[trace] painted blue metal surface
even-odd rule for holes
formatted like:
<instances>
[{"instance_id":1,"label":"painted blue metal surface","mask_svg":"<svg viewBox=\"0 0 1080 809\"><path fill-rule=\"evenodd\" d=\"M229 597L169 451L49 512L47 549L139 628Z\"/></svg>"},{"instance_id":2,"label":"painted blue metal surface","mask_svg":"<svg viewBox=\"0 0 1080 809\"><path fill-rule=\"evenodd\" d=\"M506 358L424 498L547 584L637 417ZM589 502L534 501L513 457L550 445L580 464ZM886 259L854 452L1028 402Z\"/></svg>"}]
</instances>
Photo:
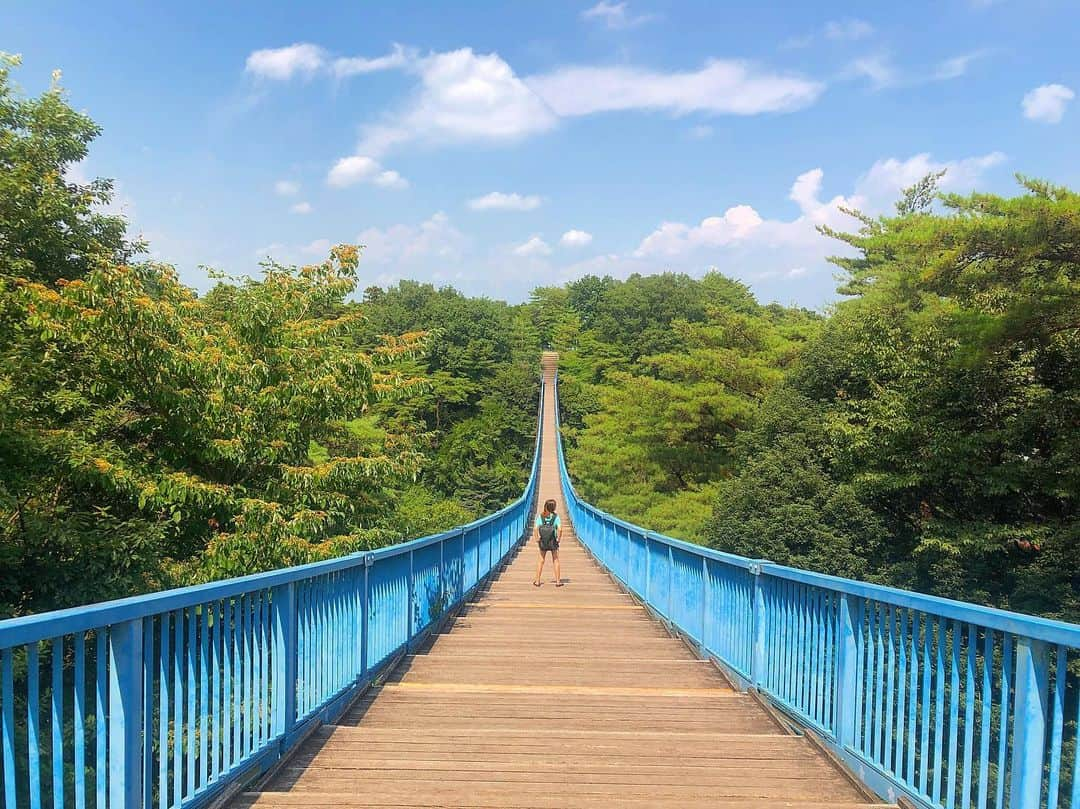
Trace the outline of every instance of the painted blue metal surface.
<instances>
[{"instance_id":1,"label":"painted blue metal surface","mask_svg":"<svg viewBox=\"0 0 1080 809\"><path fill-rule=\"evenodd\" d=\"M818 733L866 784L890 801L902 796L921 806L940 808L1080 809L1080 758L1077 754L1080 707L1080 626L816 573L726 554L660 535L618 519L583 501L575 492L566 467L561 440L557 443L564 496L578 535L591 552L628 589L749 687L754 687L795 720Z\"/></svg>"},{"instance_id":2,"label":"painted blue metal surface","mask_svg":"<svg viewBox=\"0 0 1080 809\"><path fill-rule=\"evenodd\" d=\"M186 809L207 804L230 784L264 769L289 750L310 725L340 712L361 687L466 596L524 537L535 506L539 472L543 389L531 473L523 497L494 514L449 531L373 551L272 572L0 622L0 797L3 809L74 806L119 809Z\"/></svg>"}]
</instances>

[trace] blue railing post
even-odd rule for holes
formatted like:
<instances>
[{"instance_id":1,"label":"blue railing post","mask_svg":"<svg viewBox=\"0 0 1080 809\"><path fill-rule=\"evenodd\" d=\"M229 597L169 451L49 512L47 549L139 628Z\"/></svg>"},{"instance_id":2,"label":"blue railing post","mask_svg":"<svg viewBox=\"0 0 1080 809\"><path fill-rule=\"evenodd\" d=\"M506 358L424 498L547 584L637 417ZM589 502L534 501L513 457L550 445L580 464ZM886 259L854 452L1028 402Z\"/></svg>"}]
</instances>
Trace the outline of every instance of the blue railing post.
<instances>
[{"instance_id":1,"label":"blue railing post","mask_svg":"<svg viewBox=\"0 0 1080 809\"><path fill-rule=\"evenodd\" d=\"M273 588L271 592L272 617L273 625L272 630L277 641L273 675L274 681L275 733L286 737L295 725L297 716L296 697L297 663L297 620L295 582L290 582Z\"/></svg>"},{"instance_id":2,"label":"blue railing post","mask_svg":"<svg viewBox=\"0 0 1080 809\"><path fill-rule=\"evenodd\" d=\"M109 809L137 809L142 806L143 792L142 786L143 680L142 619L135 619L112 625L109 631L109 665L108 742Z\"/></svg>"},{"instance_id":3,"label":"blue railing post","mask_svg":"<svg viewBox=\"0 0 1080 809\"><path fill-rule=\"evenodd\" d=\"M370 569L374 561L373 554L369 553L364 556L362 607L362 629L359 641L361 645L361 678L366 680L369 670L370 622L370 589L369 585Z\"/></svg>"},{"instance_id":4,"label":"blue railing post","mask_svg":"<svg viewBox=\"0 0 1080 809\"><path fill-rule=\"evenodd\" d=\"M414 636L415 626L414 614L416 600L414 568L414 554L411 549L408 554L409 562L408 591L408 623L406 651Z\"/></svg>"},{"instance_id":5,"label":"blue railing post","mask_svg":"<svg viewBox=\"0 0 1080 809\"><path fill-rule=\"evenodd\" d=\"M439 540L439 572L438 595L440 604L444 610L447 603L445 596L447 592L446 582L445 559L445 539Z\"/></svg>"},{"instance_id":6,"label":"blue railing post","mask_svg":"<svg viewBox=\"0 0 1080 809\"><path fill-rule=\"evenodd\" d=\"M841 593L838 610L836 678L836 738L842 749L854 748L857 718L856 704L858 655L858 638L856 633L857 615L857 606L848 595Z\"/></svg>"},{"instance_id":7,"label":"blue railing post","mask_svg":"<svg viewBox=\"0 0 1080 809\"><path fill-rule=\"evenodd\" d=\"M760 687L765 682L767 673L766 656L766 608L761 563L750 564L749 571L752 577L752 653L750 667L751 681L755 687Z\"/></svg>"},{"instance_id":8,"label":"blue railing post","mask_svg":"<svg viewBox=\"0 0 1080 809\"><path fill-rule=\"evenodd\" d=\"M1036 809L1040 806L1043 774L1043 756L1045 747L1048 699L1049 647L1046 643L1019 636L1016 641L1014 708L1014 725L1012 747L1010 809Z\"/></svg>"},{"instance_id":9,"label":"blue railing post","mask_svg":"<svg viewBox=\"0 0 1080 809\"><path fill-rule=\"evenodd\" d=\"M707 642L708 634L707 630L709 618L711 617L711 585L709 573L708 559L702 556L702 597L701 634L699 646L702 652L707 652Z\"/></svg>"},{"instance_id":10,"label":"blue railing post","mask_svg":"<svg viewBox=\"0 0 1080 809\"><path fill-rule=\"evenodd\" d=\"M647 601L650 599L651 573L651 551L648 531L644 531L642 534L644 542L645 560L645 577L644 600Z\"/></svg>"},{"instance_id":11,"label":"blue railing post","mask_svg":"<svg viewBox=\"0 0 1080 809\"><path fill-rule=\"evenodd\" d=\"M667 611L666 616L669 623L673 623L672 611L673 589L673 552L672 547L668 544L667 563L668 572L667 581Z\"/></svg>"}]
</instances>

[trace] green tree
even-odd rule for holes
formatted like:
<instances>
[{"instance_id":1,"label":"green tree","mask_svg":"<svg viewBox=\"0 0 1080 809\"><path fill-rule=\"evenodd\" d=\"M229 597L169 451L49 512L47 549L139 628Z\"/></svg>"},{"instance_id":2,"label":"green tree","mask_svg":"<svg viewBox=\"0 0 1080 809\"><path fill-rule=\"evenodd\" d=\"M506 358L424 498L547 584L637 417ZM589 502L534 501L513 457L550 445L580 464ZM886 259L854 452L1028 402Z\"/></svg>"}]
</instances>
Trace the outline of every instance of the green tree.
<instances>
[{"instance_id":1,"label":"green tree","mask_svg":"<svg viewBox=\"0 0 1080 809\"><path fill-rule=\"evenodd\" d=\"M801 470L812 458L827 481L875 513L886 534L882 554L869 553L869 575L926 591L1045 614L1076 617L1080 565L1077 497L1080 487L1080 313L1080 197L1070 191L1023 179L1024 194L1009 199L987 194L934 196L930 177L905 195L893 217L860 217L861 229L848 234L825 231L854 247L854 255L834 260L847 274L841 289L852 298L840 304L788 378L790 387L812 405L815 419L793 418L750 445L740 486L744 492L755 487L753 465L780 446L793 454L775 465ZM731 494L718 502L716 522L730 527L712 538L724 547L746 547L754 527L739 535L737 502ZM789 539L790 558L817 558L818 569L836 572L824 551L803 552L795 545L814 533L806 529ZM817 496L801 495L797 502L820 508Z\"/></svg>"},{"instance_id":2,"label":"green tree","mask_svg":"<svg viewBox=\"0 0 1080 809\"><path fill-rule=\"evenodd\" d=\"M341 307L355 283L357 250L343 245L323 264L296 269L267 264L262 279L223 285L201 300L180 284L168 266L105 264L57 290L39 283L21 281L16 297L28 335L16 367L25 373L14 401L22 431L30 433L49 465L57 493L55 505L33 496L22 500L4 540L42 563L14 566L22 603L31 606L42 585L24 576L46 565L52 581L77 579L67 562L72 549L56 546L48 531L56 508L79 510L88 505L106 522L141 526L154 546L146 562L168 556L184 565L170 572L185 579L217 578L307 561L381 543L381 534L370 529L385 502L384 483L418 472L418 456L406 446L364 453L347 425L381 395L390 395L412 384L395 373L396 360L417 353L423 338L388 339L369 354L352 349L349 338L362 316L356 307ZM148 564L143 588L168 580L168 572ZM335 449L324 461L310 461L312 441Z\"/></svg>"}]
</instances>

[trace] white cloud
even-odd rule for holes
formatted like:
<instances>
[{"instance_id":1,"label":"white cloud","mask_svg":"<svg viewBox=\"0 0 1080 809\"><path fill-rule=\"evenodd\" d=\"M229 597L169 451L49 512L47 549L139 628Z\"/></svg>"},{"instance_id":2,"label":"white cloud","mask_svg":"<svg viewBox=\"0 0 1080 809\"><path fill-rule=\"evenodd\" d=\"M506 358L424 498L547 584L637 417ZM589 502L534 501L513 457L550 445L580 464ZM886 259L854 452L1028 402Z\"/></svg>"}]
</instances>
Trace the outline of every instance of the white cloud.
<instances>
[{"instance_id":1,"label":"white cloud","mask_svg":"<svg viewBox=\"0 0 1080 809\"><path fill-rule=\"evenodd\" d=\"M347 187L360 182L373 181L380 171L380 164L372 158L364 156L356 155L339 159L329 172L327 179L328 184L337 187Z\"/></svg>"},{"instance_id":2,"label":"white cloud","mask_svg":"<svg viewBox=\"0 0 1080 809\"><path fill-rule=\"evenodd\" d=\"M629 67L571 67L522 79L497 53L478 54L468 47L454 51L433 54L408 61L408 70L419 78L419 87L405 106L385 117L382 121L364 126L356 154L378 158L392 148L409 142L448 143L476 141L510 142L554 129L561 118L617 110L660 110L678 114L696 111L709 113L746 115L794 110L812 103L824 89L824 84L796 75L768 71L744 62L714 60L695 71L665 72Z\"/></svg>"},{"instance_id":3,"label":"white cloud","mask_svg":"<svg viewBox=\"0 0 1080 809\"><path fill-rule=\"evenodd\" d=\"M456 142L472 140L509 141L554 128L557 118L544 102L518 77L507 63L496 54L477 55L469 47L454 51L434 54L416 61L415 69L420 77L420 88L409 105L380 124L365 127L358 153L379 156L396 144L418 140L429 142Z\"/></svg>"},{"instance_id":4,"label":"white cloud","mask_svg":"<svg viewBox=\"0 0 1080 809\"><path fill-rule=\"evenodd\" d=\"M798 208L798 215L790 219L765 217L748 205L732 205L722 215L707 217L696 225L667 221L643 238L636 250L612 262L612 271L621 269L620 274L671 269L694 272L712 264L748 282L783 292L783 283L815 284L823 301L832 291L826 257L848 248L821 235L815 228L823 224L841 231L851 231L859 225L845 213L845 209L857 209L873 215L890 210L902 190L932 171L947 170L940 184L944 190L965 191L975 186L985 171L1001 163L1005 157L998 152L951 161L938 161L923 153L905 159L887 158L875 162L856 182L851 194L827 198L822 195L825 176L821 168L810 169L796 177L787 196Z\"/></svg>"},{"instance_id":5,"label":"white cloud","mask_svg":"<svg viewBox=\"0 0 1080 809\"><path fill-rule=\"evenodd\" d=\"M593 239L592 234L581 230L571 229L564 233L560 239L560 244L565 247L582 247L588 245Z\"/></svg>"},{"instance_id":6,"label":"white cloud","mask_svg":"<svg viewBox=\"0 0 1080 809\"><path fill-rule=\"evenodd\" d=\"M407 268L413 263L434 259L453 262L459 260L468 242L465 236L453 226L444 212L438 212L418 225L397 224L385 229L367 228L357 236L357 242L364 246L361 267L368 264L383 265L402 265L402 269Z\"/></svg>"},{"instance_id":7,"label":"white cloud","mask_svg":"<svg viewBox=\"0 0 1080 809\"><path fill-rule=\"evenodd\" d=\"M289 196L294 195L300 191L300 185L298 182L289 180L280 180L274 183L274 187L275 193L280 196Z\"/></svg>"},{"instance_id":8,"label":"white cloud","mask_svg":"<svg viewBox=\"0 0 1080 809\"><path fill-rule=\"evenodd\" d=\"M945 59L938 64L932 77L937 80L947 80L960 77L966 74L971 63L986 55L986 50L979 50Z\"/></svg>"},{"instance_id":9,"label":"white cloud","mask_svg":"<svg viewBox=\"0 0 1080 809\"><path fill-rule=\"evenodd\" d=\"M542 204L542 198L536 195L523 195L516 193L506 193L494 191L482 196L469 200L468 207L477 211L491 210L524 211L534 210Z\"/></svg>"},{"instance_id":10,"label":"white cloud","mask_svg":"<svg viewBox=\"0 0 1080 809\"><path fill-rule=\"evenodd\" d=\"M300 248L300 252L310 255L316 255L322 257L328 255L331 245L330 239L323 238L314 240Z\"/></svg>"},{"instance_id":11,"label":"white cloud","mask_svg":"<svg viewBox=\"0 0 1080 809\"><path fill-rule=\"evenodd\" d=\"M897 87L913 87L933 82L952 80L966 75L974 62L985 57L991 52L987 49L981 49L943 59L930 67L902 70L895 65L891 56L886 53L871 54L852 60L843 71L842 76L849 79L863 78L868 80L874 90Z\"/></svg>"},{"instance_id":12,"label":"white cloud","mask_svg":"<svg viewBox=\"0 0 1080 809\"><path fill-rule=\"evenodd\" d=\"M375 58L357 57L341 57L334 59L330 66L332 71L336 77L341 78L381 71L406 67L417 58L416 50L408 49L399 44L395 43L390 53L384 56Z\"/></svg>"},{"instance_id":13,"label":"white cloud","mask_svg":"<svg viewBox=\"0 0 1080 809\"><path fill-rule=\"evenodd\" d=\"M628 12L628 2L610 2L606 0L601 0L597 4L583 11L581 15L583 19L600 21L610 29L625 29L638 26L657 18L655 14L642 14L634 15Z\"/></svg>"},{"instance_id":14,"label":"white cloud","mask_svg":"<svg viewBox=\"0 0 1080 809\"><path fill-rule=\"evenodd\" d=\"M392 170L386 170L379 173L374 179L374 183L380 187L396 189L403 189L409 187L409 182L396 171Z\"/></svg>"},{"instance_id":15,"label":"white cloud","mask_svg":"<svg viewBox=\"0 0 1080 809\"><path fill-rule=\"evenodd\" d=\"M695 227L676 222L665 222L656 230L644 239L634 253L635 258L676 255L702 247L719 247L744 239L762 224L763 220L751 206L739 205L730 208L720 217L708 217Z\"/></svg>"},{"instance_id":16,"label":"white cloud","mask_svg":"<svg viewBox=\"0 0 1080 809\"><path fill-rule=\"evenodd\" d=\"M301 201L291 206L289 210L295 214L305 215L311 213L313 209L310 203L306 201Z\"/></svg>"},{"instance_id":17,"label":"white cloud","mask_svg":"<svg viewBox=\"0 0 1080 809\"><path fill-rule=\"evenodd\" d=\"M245 68L247 72L261 78L275 80L287 80L296 75L312 76L325 66L326 56L324 49L310 43L298 43L288 46L275 49L263 49L254 51L247 57Z\"/></svg>"},{"instance_id":18,"label":"white cloud","mask_svg":"<svg viewBox=\"0 0 1080 809\"><path fill-rule=\"evenodd\" d=\"M370 157L359 155L355 155L338 160L327 175L327 183L334 187L343 188L362 183L372 183L381 187L398 189L408 187L408 181L397 172L392 170L384 170L378 161Z\"/></svg>"},{"instance_id":19,"label":"white cloud","mask_svg":"<svg viewBox=\"0 0 1080 809\"><path fill-rule=\"evenodd\" d=\"M416 52L396 43L387 55L373 58L361 57L332 57L325 49L310 43L298 43L281 48L256 50L247 57L245 71L262 79L285 81L299 75L309 78L317 73L328 73L340 78L386 70L406 67L416 59Z\"/></svg>"},{"instance_id":20,"label":"white cloud","mask_svg":"<svg viewBox=\"0 0 1080 809\"><path fill-rule=\"evenodd\" d=\"M705 139L710 137L713 135L714 131L713 127L708 125L697 125L692 127L691 127L688 133L691 138L698 139Z\"/></svg>"},{"instance_id":21,"label":"white cloud","mask_svg":"<svg viewBox=\"0 0 1080 809\"><path fill-rule=\"evenodd\" d=\"M795 202L804 213L808 213L819 207L818 197L820 192L824 173L821 168L815 168L798 176L793 184L788 197Z\"/></svg>"},{"instance_id":22,"label":"white cloud","mask_svg":"<svg viewBox=\"0 0 1080 809\"><path fill-rule=\"evenodd\" d=\"M858 40L872 35L875 29L870 23L859 19L844 19L846 20L830 21L825 24L823 31L825 37L832 40Z\"/></svg>"},{"instance_id":23,"label":"white cloud","mask_svg":"<svg viewBox=\"0 0 1080 809\"><path fill-rule=\"evenodd\" d=\"M1033 89L1023 96L1022 105L1025 118L1044 123L1055 124L1061 122L1067 106L1075 97L1075 92L1069 87L1059 84L1048 84Z\"/></svg>"},{"instance_id":24,"label":"white cloud","mask_svg":"<svg viewBox=\"0 0 1080 809\"><path fill-rule=\"evenodd\" d=\"M881 210L897 199L902 190L913 185L928 174L945 171L945 176L938 182L941 189L949 191L964 191L973 188L985 171L1004 162L1007 157L999 151L953 161L934 161L928 153L917 154L905 160L890 158L879 160L859 179L856 188L858 195L867 199L876 210Z\"/></svg>"},{"instance_id":25,"label":"white cloud","mask_svg":"<svg viewBox=\"0 0 1080 809\"><path fill-rule=\"evenodd\" d=\"M538 257L550 255L552 251L549 245L541 238L536 234L525 242L513 248L513 253L518 256L523 257Z\"/></svg>"},{"instance_id":26,"label":"white cloud","mask_svg":"<svg viewBox=\"0 0 1080 809\"><path fill-rule=\"evenodd\" d=\"M867 21L855 18L845 18L847 19L827 21L820 29L798 36L791 36L780 44L782 49L795 49L806 48L814 44L822 38L835 42L862 40L873 35L876 29Z\"/></svg>"},{"instance_id":27,"label":"white cloud","mask_svg":"<svg viewBox=\"0 0 1080 809\"><path fill-rule=\"evenodd\" d=\"M711 60L697 71L661 72L629 67L570 67L528 79L528 83L559 116L587 115L598 112L636 109L668 111L677 114L693 112L742 115L791 111L812 104L824 89L824 84L797 76L777 73L759 69L745 62L729 60Z\"/></svg>"},{"instance_id":28,"label":"white cloud","mask_svg":"<svg viewBox=\"0 0 1080 809\"><path fill-rule=\"evenodd\" d=\"M875 89L881 89L896 84L898 80L898 73L888 56L881 55L872 55L859 58L852 61L845 72L846 77L865 78L869 80Z\"/></svg>"}]
</instances>

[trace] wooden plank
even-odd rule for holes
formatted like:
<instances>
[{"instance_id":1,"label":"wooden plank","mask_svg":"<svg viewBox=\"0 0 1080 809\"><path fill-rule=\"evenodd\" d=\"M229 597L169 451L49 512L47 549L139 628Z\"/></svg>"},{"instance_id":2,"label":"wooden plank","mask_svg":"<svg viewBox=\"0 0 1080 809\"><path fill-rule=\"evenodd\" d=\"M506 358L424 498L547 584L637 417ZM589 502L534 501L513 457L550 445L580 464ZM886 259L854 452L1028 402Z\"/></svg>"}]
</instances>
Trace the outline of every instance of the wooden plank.
<instances>
[{"instance_id":1,"label":"wooden plank","mask_svg":"<svg viewBox=\"0 0 1080 809\"><path fill-rule=\"evenodd\" d=\"M499 809L563 809L571 799L576 807L611 809L611 799L606 796L573 794L561 789L553 792L545 790L518 794L512 803L507 803L505 791L479 789L465 801L456 801L446 795L445 790L438 794L427 791L398 796L382 794L374 795L365 793L349 794L318 792L307 792L296 794L278 792L248 793L240 797L235 805L241 808L271 809L275 807L341 807L345 808L378 806L411 807L479 807ZM655 807L659 809L690 806L715 807L723 809L748 806L744 800L703 799L689 802L685 799L667 800L651 795L643 796L620 796L619 806ZM896 809L895 805L816 801L798 803L798 809ZM765 801L752 804L758 809L788 809L794 805L786 801Z\"/></svg>"}]
</instances>

